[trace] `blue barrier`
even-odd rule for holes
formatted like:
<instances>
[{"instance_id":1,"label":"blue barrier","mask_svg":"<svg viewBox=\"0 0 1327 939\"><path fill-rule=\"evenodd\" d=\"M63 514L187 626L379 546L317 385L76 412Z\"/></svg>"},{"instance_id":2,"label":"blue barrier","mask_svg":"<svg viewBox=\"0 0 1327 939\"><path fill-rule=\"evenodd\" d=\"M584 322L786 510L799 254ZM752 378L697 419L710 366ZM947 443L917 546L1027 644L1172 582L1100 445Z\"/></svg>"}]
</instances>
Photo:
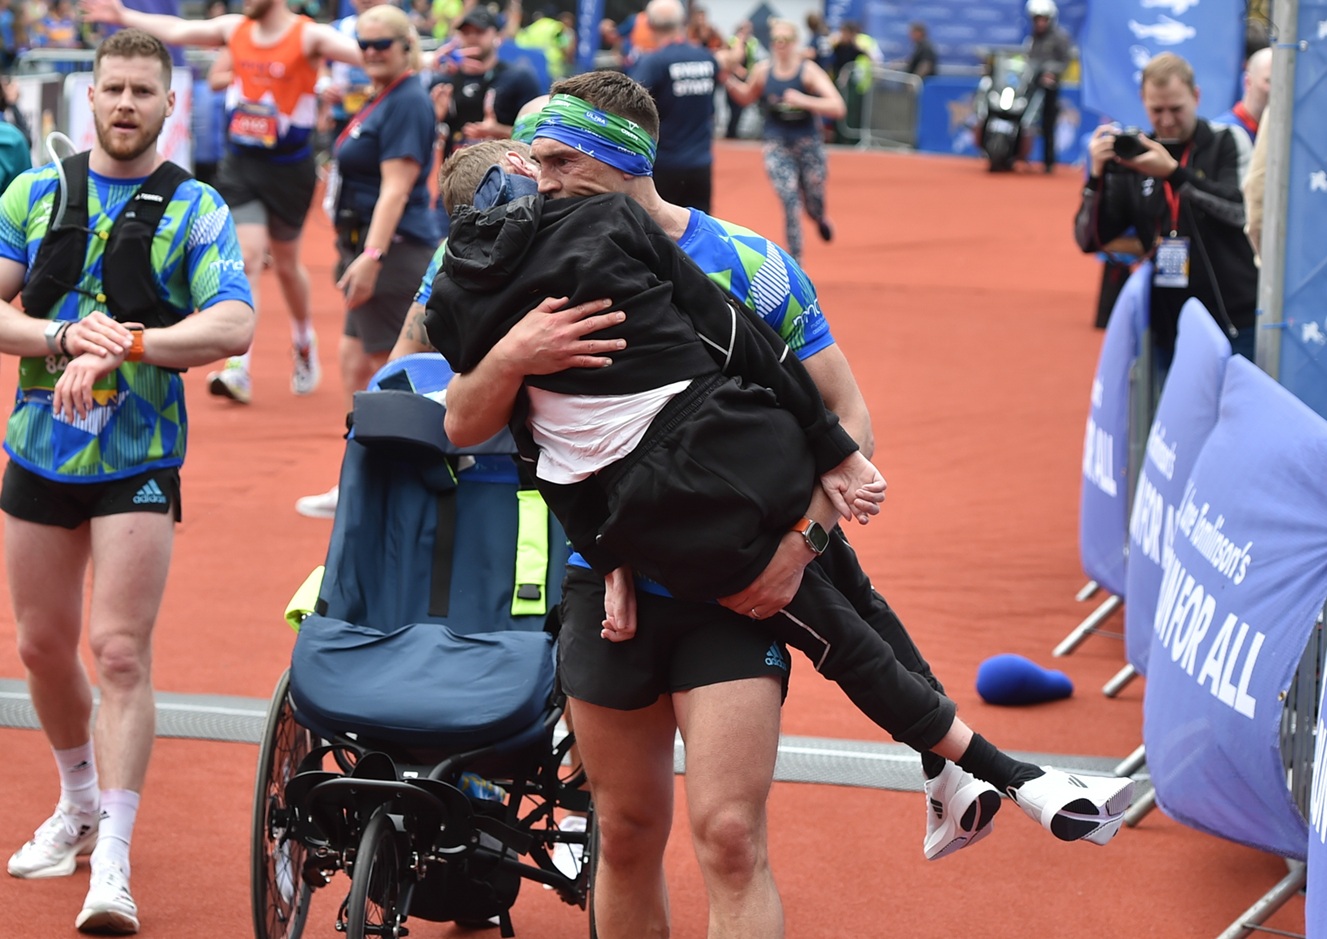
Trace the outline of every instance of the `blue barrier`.
<instances>
[{"instance_id":1,"label":"blue barrier","mask_svg":"<svg viewBox=\"0 0 1327 939\"><path fill-rule=\"evenodd\" d=\"M1174 548L1159 591L1143 713L1148 764L1162 810L1188 826L1288 858L1305 859L1309 831L1289 788L1281 748L1284 701L1327 591L1327 491L1321 486L1320 469L1327 464L1327 423L1242 356L1228 360L1217 423L1194 465L1177 512Z\"/></svg>"},{"instance_id":2,"label":"blue barrier","mask_svg":"<svg viewBox=\"0 0 1327 939\"><path fill-rule=\"evenodd\" d=\"M1084 436L1080 498L1079 548L1085 573L1116 596L1125 597L1126 583L1125 566L1130 493L1129 462L1131 375L1147 333L1151 278L1151 262L1144 262L1123 287L1108 324L1092 386L1090 409Z\"/></svg>"},{"instance_id":3,"label":"blue barrier","mask_svg":"<svg viewBox=\"0 0 1327 939\"><path fill-rule=\"evenodd\" d=\"M1164 570L1172 555L1178 508L1191 470L1218 417L1220 394L1231 349L1229 341L1200 301L1190 299L1181 312L1175 356L1148 432L1130 514L1128 563L1126 573L1125 641L1128 660L1140 674L1146 674L1152 639L1156 602Z\"/></svg>"}]
</instances>

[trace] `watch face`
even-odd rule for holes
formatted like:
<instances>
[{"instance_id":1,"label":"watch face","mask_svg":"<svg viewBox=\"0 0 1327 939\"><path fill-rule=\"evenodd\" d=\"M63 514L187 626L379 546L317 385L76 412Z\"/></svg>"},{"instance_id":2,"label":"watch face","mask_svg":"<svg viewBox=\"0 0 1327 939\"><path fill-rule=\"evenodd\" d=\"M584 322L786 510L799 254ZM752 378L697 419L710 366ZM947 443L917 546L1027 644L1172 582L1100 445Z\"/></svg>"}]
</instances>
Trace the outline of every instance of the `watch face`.
<instances>
[{"instance_id":1,"label":"watch face","mask_svg":"<svg viewBox=\"0 0 1327 939\"><path fill-rule=\"evenodd\" d=\"M818 523L811 520L803 534L808 544L817 555L822 553L829 546L829 533Z\"/></svg>"}]
</instances>

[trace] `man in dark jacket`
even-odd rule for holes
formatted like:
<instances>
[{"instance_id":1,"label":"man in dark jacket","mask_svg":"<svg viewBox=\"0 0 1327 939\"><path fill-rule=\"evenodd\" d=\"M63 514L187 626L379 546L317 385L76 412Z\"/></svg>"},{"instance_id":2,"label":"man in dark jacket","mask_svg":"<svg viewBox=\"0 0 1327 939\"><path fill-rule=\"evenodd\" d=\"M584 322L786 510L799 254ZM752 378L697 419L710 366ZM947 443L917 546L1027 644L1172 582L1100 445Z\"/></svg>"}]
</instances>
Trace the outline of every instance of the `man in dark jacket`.
<instances>
[{"instance_id":1,"label":"man in dark jacket","mask_svg":"<svg viewBox=\"0 0 1327 939\"><path fill-rule=\"evenodd\" d=\"M1029 69L1042 98L1041 124L1044 152L1044 170L1051 174L1055 163L1055 130L1058 117L1058 96L1061 79L1069 64L1072 51L1072 41L1067 32L1056 23L1058 10L1054 0L1027 0L1026 11L1031 21L1031 32L1025 43Z\"/></svg>"},{"instance_id":2,"label":"man in dark jacket","mask_svg":"<svg viewBox=\"0 0 1327 939\"><path fill-rule=\"evenodd\" d=\"M1151 135L1124 135L1111 125L1098 128L1089 145L1090 173L1075 223L1075 238L1082 251L1092 253L1133 226L1154 267L1150 307L1151 332L1162 376L1173 354L1179 310L1190 297L1200 300L1229 336L1236 352L1253 358L1257 273L1252 251L1243 231L1245 214L1239 176L1239 148L1231 129L1196 118L1199 94L1189 62L1169 51L1155 56L1142 71L1142 100L1154 127Z\"/></svg>"}]
</instances>

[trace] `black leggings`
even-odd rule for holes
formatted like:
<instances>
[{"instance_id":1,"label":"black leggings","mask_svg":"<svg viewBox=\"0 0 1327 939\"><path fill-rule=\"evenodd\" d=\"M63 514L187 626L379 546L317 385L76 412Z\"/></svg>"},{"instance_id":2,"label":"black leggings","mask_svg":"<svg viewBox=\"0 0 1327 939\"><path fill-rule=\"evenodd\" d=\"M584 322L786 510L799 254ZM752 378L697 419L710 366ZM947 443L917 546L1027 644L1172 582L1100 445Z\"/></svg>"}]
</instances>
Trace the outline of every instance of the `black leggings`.
<instances>
[{"instance_id":1,"label":"black leggings","mask_svg":"<svg viewBox=\"0 0 1327 939\"><path fill-rule=\"evenodd\" d=\"M837 683L860 710L895 739L919 751L929 750L944 737L954 722L956 710L891 608L871 586L846 538L836 530L824 555L806 568L801 587L788 606L762 624L783 642L803 652L823 676Z\"/></svg>"}]
</instances>

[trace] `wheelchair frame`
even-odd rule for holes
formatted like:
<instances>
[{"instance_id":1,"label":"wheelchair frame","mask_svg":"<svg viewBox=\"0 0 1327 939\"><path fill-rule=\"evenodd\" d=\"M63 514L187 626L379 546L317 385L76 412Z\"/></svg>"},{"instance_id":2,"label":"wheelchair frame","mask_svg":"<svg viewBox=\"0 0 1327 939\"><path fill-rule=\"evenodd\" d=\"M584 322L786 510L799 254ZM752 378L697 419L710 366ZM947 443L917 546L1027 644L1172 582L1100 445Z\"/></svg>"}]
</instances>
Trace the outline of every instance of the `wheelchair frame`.
<instances>
[{"instance_id":1,"label":"wheelchair frame","mask_svg":"<svg viewBox=\"0 0 1327 939\"><path fill-rule=\"evenodd\" d=\"M509 912L523 879L549 885L566 902L589 910L589 936L596 937L591 897L598 842L592 803L579 768L564 779L561 766L574 741L571 734L552 744L562 707L556 704L544 714L542 735L516 753L502 754L502 743L424 761L401 746L317 732L301 724L289 694L289 671L279 679L270 704L258 761L251 849L251 898L256 939L299 939L306 924L313 891L329 884L339 870L350 876L350 889L339 910L335 929L352 939L408 936L407 922L421 889L445 894L417 915L420 919L490 926L495 917L503 937L515 936ZM455 787L461 773L474 767L507 791L502 802L474 799ZM575 877L567 877L553 864L552 849L558 842L581 846L582 860ZM562 832L553 824L554 808L586 813L586 832ZM481 897L474 919L453 916L446 904L457 895ZM501 776L498 766L517 770Z\"/></svg>"}]
</instances>

